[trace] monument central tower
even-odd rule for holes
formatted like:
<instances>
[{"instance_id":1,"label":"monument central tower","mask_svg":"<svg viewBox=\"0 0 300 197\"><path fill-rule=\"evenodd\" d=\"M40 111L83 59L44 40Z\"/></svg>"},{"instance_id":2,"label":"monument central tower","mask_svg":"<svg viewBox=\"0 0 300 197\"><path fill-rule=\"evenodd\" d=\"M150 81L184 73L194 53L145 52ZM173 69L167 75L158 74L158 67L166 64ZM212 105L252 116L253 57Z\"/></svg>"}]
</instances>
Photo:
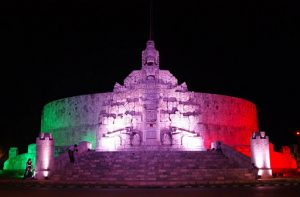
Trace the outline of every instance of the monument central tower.
<instances>
[{"instance_id":1,"label":"monument central tower","mask_svg":"<svg viewBox=\"0 0 300 197\"><path fill-rule=\"evenodd\" d=\"M150 40L147 43L146 49L142 53L142 70L145 74L145 81L144 96L142 100L144 101L143 112L145 117L144 124L145 135L144 139L145 141L145 145L158 145L160 141L159 128L159 103L160 103L159 99L160 95L159 94L159 90L158 81L156 80L159 76L159 52L155 48L154 41Z\"/></svg>"}]
</instances>

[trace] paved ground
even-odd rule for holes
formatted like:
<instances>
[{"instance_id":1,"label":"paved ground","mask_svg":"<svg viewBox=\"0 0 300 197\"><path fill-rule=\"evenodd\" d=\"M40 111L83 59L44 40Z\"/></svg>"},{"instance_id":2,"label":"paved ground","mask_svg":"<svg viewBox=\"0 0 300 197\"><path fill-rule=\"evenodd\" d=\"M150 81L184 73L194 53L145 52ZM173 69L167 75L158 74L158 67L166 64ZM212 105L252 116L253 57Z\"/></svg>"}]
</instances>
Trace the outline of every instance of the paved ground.
<instances>
[{"instance_id":1,"label":"paved ground","mask_svg":"<svg viewBox=\"0 0 300 197\"><path fill-rule=\"evenodd\" d=\"M254 183L244 183L222 184L212 184L190 185L171 187L130 187L122 185L101 185L94 182L89 183L59 182L53 182L50 180L44 180L40 181L28 179L24 180L20 179L0 179L0 196L3 197L9 196L32 197L55 197L53 196L74 197L80 196L89 197L99 197L103 196L108 197L112 196L116 197L120 196L127 197L153 197L151 196L160 197L166 196L179 197L208 197L215 196L224 197L231 196L246 197L250 196L259 197L293 196L298 197L300 194L300 177L296 178L273 178L266 180L258 180Z\"/></svg>"},{"instance_id":2,"label":"paved ground","mask_svg":"<svg viewBox=\"0 0 300 197\"><path fill-rule=\"evenodd\" d=\"M7 197L5 196L26 197L60 197L58 196L67 197L77 197L81 196L88 197L99 197L103 196L108 197L120 197L118 196L127 197L163 197L167 196L178 197L211 197L215 196L224 197L278 197L284 196L293 197L299 196L300 192L300 185L296 185L261 186L255 185L257 186L246 185L242 186L220 187L215 186L205 187L181 188L110 188L98 188L96 187L92 189L89 187L76 188L78 186L74 185L66 188L62 187L40 187L20 188L13 189L11 188L4 189L0 189L0 196Z\"/></svg>"},{"instance_id":3,"label":"paved ground","mask_svg":"<svg viewBox=\"0 0 300 197\"><path fill-rule=\"evenodd\" d=\"M300 186L300 178L272 178L270 179L262 180L258 180L253 183L243 183L221 184L212 184L214 183L206 184L193 185L173 186L136 186L114 185L107 185L99 184L95 182L84 183L72 182L54 182L50 180L44 180L24 179L26 180L20 179L0 179L0 190L3 189L42 189L46 188L51 189L72 189L74 188L83 189L137 189L135 188L149 189L172 188L170 189L179 188L230 188L253 187L261 187L276 186L274 187L281 186Z\"/></svg>"}]
</instances>

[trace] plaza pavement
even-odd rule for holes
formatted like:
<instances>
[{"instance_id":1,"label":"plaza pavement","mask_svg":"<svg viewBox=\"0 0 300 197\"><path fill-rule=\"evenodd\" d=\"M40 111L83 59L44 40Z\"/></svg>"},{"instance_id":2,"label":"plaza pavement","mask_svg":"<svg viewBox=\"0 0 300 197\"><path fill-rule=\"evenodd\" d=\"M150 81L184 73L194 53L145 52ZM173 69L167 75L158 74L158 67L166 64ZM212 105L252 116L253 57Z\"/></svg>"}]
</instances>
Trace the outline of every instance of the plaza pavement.
<instances>
[{"instance_id":1,"label":"plaza pavement","mask_svg":"<svg viewBox=\"0 0 300 197\"><path fill-rule=\"evenodd\" d=\"M173 188L229 188L252 187L257 187L280 186L300 186L300 177L296 177L292 178L281 178L259 179L254 182L248 183L247 182L243 183L239 182L240 183L217 183L209 182L211 183L189 185L171 186L137 186L115 185L110 185L100 184L96 182L65 182L53 181L49 179L48 180L22 179L0 179L0 189L42 189L78 189L115 189L119 188L121 189L142 188L147 189L154 188L152 189Z\"/></svg>"}]
</instances>

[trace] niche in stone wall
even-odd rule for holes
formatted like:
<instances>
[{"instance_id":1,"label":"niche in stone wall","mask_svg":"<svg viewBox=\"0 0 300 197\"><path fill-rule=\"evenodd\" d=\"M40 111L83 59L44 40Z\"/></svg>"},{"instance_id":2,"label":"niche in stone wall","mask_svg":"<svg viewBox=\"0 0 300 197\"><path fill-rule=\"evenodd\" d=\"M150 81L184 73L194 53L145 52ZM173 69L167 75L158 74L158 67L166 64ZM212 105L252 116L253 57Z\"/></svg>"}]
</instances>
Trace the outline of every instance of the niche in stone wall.
<instances>
[{"instance_id":1,"label":"niche in stone wall","mask_svg":"<svg viewBox=\"0 0 300 197\"><path fill-rule=\"evenodd\" d=\"M153 75L149 75L149 77L148 75L146 79L149 81L154 81L155 80L155 76Z\"/></svg>"},{"instance_id":2,"label":"niche in stone wall","mask_svg":"<svg viewBox=\"0 0 300 197\"><path fill-rule=\"evenodd\" d=\"M146 121L149 122L155 122L157 118L157 115L155 110L147 110L146 113Z\"/></svg>"}]
</instances>

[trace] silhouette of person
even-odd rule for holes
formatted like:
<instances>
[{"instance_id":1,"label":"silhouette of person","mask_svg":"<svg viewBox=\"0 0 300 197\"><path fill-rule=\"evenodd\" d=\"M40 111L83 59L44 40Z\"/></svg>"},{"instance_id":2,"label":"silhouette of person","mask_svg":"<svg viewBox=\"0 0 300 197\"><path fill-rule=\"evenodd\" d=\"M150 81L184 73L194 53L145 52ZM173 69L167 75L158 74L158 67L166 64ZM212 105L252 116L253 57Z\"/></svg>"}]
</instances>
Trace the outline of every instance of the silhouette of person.
<instances>
[{"instance_id":1,"label":"silhouette of person","mask_svg":"<svg viewBox=\"0 0 300 197\"><path fill-rule=\"evenodd\" d=\"M29 158L27 162L26 161L26 166L24 175L24 179L27 178L31 178L33 174L32 173L32 162L30 158Z\"/></svg>"},{"instance_id":2,"label":"silhouette of person","mask_svg":"<svg viewBox=\"0 0 300 197\"><path fill-rule=\"evenodd\" d=\"M71 163L74 163L75 161L74 153L75 151L78 152L77 145L77 144L72 145L74 146L69 147L68 152L69 158Z\"/></svg>"},{"instance_id":3,"label":"silhouette of person","mask_svg":"<svg viewBox=\"0 0 300 197\"><path fill-rule=\"evenodd\" d=\"M221 147L221 142L219 140L217 143L216 151L220 153L223 153Z\"/></svg>"}]
</instances>

